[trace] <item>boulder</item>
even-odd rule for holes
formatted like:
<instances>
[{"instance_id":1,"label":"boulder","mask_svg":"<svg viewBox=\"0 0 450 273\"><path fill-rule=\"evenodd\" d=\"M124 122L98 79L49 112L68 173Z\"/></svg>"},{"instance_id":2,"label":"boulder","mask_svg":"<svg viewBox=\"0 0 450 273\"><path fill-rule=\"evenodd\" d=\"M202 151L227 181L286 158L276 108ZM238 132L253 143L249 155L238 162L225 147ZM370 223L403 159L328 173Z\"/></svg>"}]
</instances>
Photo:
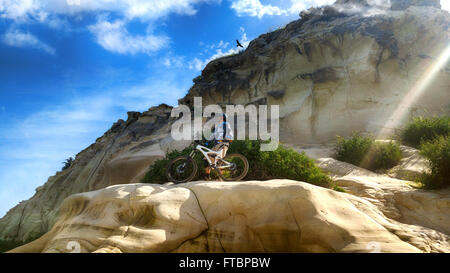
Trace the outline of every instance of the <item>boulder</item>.
<instances>
[{"instance_id":1,"label":"boulder","mask_svg":"<svg viewBox=\"0 0 450 273\"><path fill-rule=\"evenodd\" d=\"M399 145L402 152L402 158L398 165L392 168L387 172L389 176L400 179L406 180L415 181L419 179L422 173L431 172L429 163L426 158L420 155L419 150L411 147L403 146L405 145Z\"/></svg>"},{"instance_id":2,"label":"boulder","mask_svg":"<svg viewBox=\"0 0 450 273\"><path fill-rule=\"evenodd\" d=\"M356 166L330 158L322 158L317 160L319 167L330 174L333 178L335 185L344 189L346 193L356 196L368 202L365 206L370 203L374 211L380 211L390 223L384 226L403 239L407 240L415 246L426 252L449 252L450 248L450 218L446 216L450 214L450 189L432 190L434 191L417 189L415 182L393 178L384 174L378 174Z\"/></svg>"},{"instance_id":3,"label":"boulder","mask_svg":"<svg viewBox=\"0 0 450 273\"><path fill-rule=\"evenodd\" d=\"M13 250L10 252L70 252L74 251L87 252L374 252L421 252L421 250L394 234L384 226L386 220L375 219L365 211L374 210L360 198L301 182L286 180L271 180L228 183L224 182L211 183L197 182L168 186L145 184L114 185L101 190L71 195L62 204L58 221L49 232L37 240ZM382 214L378 213L378 218L383 218Z\"/></svg>"}]
</instances>

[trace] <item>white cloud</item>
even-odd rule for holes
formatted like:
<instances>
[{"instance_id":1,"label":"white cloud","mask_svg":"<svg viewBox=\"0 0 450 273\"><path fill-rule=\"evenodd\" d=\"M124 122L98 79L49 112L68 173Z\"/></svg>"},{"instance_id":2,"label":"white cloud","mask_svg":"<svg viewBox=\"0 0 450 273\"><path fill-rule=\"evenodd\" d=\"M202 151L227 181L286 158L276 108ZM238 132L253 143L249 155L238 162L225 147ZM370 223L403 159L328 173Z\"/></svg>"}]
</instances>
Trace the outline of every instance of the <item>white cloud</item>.
<instances>
[{"instance_id":1,"label":"white cloud","mask_svg":"<svg viewBox=\"0 0 450 273\"><path fill-rule=\"evenodd\" d=\"M286 14L286 11L276 6L269 5L264 5L258 0L237 0L232 2L231 7L233 9L237 12L238 16L251 16L261 18L265 15L282 15Z\"/></svg>"},{"instance_id":2,"label":"white cloud","mask_svg":"<svg viewBox=\"0 0 450 273\"><path fill-rule=\"evenodd\" d=\"M390 0L367 0L367 3L374 6L385 9L389 9L391 7L391 3Z\"/></svg>"},{"instance_id":3,"label":"white cloud","mask_svg":"<svg viewBox=\"0 0 450 273\"><path fill-rule=\"evenodd\" d=\"M450 12L450 0L442 0L440 1L441 5L441 8L444 10L446 10Z\"/></svg>"},{"instance_id":4,"label":"white cloud","mask_svg":"<svg viewBox=\"0 0 450 273\"><path fill-rule=\"evenodd\" d=\"M163 62L163 63L166 67L170 68L172 64L171 61L171 59L169 58L165 58Z\"/></svg>"},{"instance_id":5,"label":"white cloud","mask_svg":"<svg viewBox=\"0 0 450 273\"><path fill-rule=\"evenodd\" d=\"M165 67L170 68L181 68L185 66L185 57L183 56L173 56L169 55L165 57L161 61Z\"/></svg>"},{"instance_id":6,"label":"white cloud","mask_svg":"<svg viewBox=\"0 0 450 273\"><path fill-rule=\"evenodd\" d=\"M40 13L65 14L71 15L82 12L114 12L122 15L129 19L139 18L143 20L152 20L157 19L170 13L174 13L192 15L196 13L195 4L202 2L217 2L220 0L173 0L169 1L155 0L0 0L0 16L7 18L18 20L34 19L38 17Z\"/></svg>"},{"instance_id":7,"label":"white cloud","mask_svg":"<svg viewBox=\"0 0 450 273\"><path fill-rule=\"evenodd\" d=\"M17 29L9 29L2 37L2 41L6 44L10 46L17 47L30 47L42 50L49 54L54 55L55 53L55 49L45 43L41 41L30 33L24 33Z\"/></svg>"},{"instance_id":8,"label":"white cloud","mask_svg":"<svg viewBox=\"0 0 450 273\"><path fill-rule=\"evenodd\" d=\"M240 50L245 50L250 42L248 38L244 28L240 26L241 37L240 42L245 48L241 49L234 47L229 48L229 43L224 43L222 40L218 43L208 47L205 51L206 53L210 47L211 48L216 49L215 53L209 57L203 60L201 60L197 57L192 60L188 65L189 69L194 69L200 71L211 61L218 58L229 55L239 53Z\"/></svg>"},{"instance_id":9,"label":"white cloud","mask_svg":"<svg viewBox=\"0 0 450 273\"><path fill-rule=\"evenodd\" d=\"M20 20L21 19L25 19L31 13L38 15L39 6L40 6L39 2L31 0L0 0L0 17Z\"/></svg>"},{"instance_id":10,"label":"white cloud","mask_svg":"<svg viewBox=\"0 0 450 273\"><path fill-rule=\"evenodd\" d=\"M220 49L224 49L228 47L229 43L230 42L223 42L223 41L222 39L219 43L213 44L209 46L209 49L213 49L217 48Z\"/></svg>"},{"instance_id":11,"label":"white cloud","mask_svg":"<svg viewBox=\"0 0 450 273\"><path fill-rule=\"evenodd\" d=\"M306 6L305 1L299 0L292 0L291 3L291 7L289 9L289 13L292 14L299 14L300 12L301 11L306 9Z\"/></svg>"},{"instance_id":12,"label":"white cloud","mask_svg":"<svg viewBox=\"0 0 450 273\"><path fill-rule=\"evenodd\" d=\"M107 50L122 54L150 53L158 50L168 45L169 38L165 36L158 36L150 34L143 36L135 35L137 36L130 35L125 27L124 21L118 20L112 23L107 21L100 21L93 25L89 26L89 30L95 35L98 43Z\"/></svg>"},{"instance_id":13,"label":"white cloud","mask_svg":"<svg viewBox=\"0 0 450 273\"><path fill-rule=\"evenodd\" d=\"M189 64L189 69L194 69L200 71L201 71L206 64L205 62L195 57Z\"/></svg>"},{"instance_id":14,"label":"white cloud","mask_svg":"<svg viewBox=\"0 0 450 273\"><path fill-rule=\"evenodd\" d=\"M89 29L96 35L97 41L103 48L110 51L122 54L150 53L158 50L166 46L168 41L167 37L152 35L152 33L146 33L146 35L130 35L125 27L127 22L137 19L148 24L148 29L151 29L156 21L161 19L170 14L194 15L197 11L194 6L200 3L219 2L222 0L172 0L168 1L158 0L0 0L0 18L7 18L13 20L17 23L24 23L37 22L45 24L53 28L63 28L67 29L67 22L63 16L82 16L89 13L104 14L113 14L120 19L112 23L107 21L100 21Z\"/></svg>"},{"instance_id":15,"label":"white cloud","mask_svg":"<svg viewBox=\"0 0 450 273\"><path fill-rule=\"evenodd\" d=\"M337 1L335 0L304 0L306 1L298 0L292 0L292 2L304 2L309 5L312 6L317 6L330 5Z\"/></svg>"},{"instance_id":16,"label":"white cloud","mask_svg":"<svg viewBox=\"0 0 450 273\"><path fill-rule=\"evenodd\" d=\"M285 8L274 5L268 4L262 4L260 0L232 0L231 8L235 10L238 16L249 16L261 18L266 15L270 16L281 15L288 15L297 14L301 11L309 7L316 6L320 6L332 4L336 1L334 0L290 0L290 6Z\"/></svg>"}]
</instances>

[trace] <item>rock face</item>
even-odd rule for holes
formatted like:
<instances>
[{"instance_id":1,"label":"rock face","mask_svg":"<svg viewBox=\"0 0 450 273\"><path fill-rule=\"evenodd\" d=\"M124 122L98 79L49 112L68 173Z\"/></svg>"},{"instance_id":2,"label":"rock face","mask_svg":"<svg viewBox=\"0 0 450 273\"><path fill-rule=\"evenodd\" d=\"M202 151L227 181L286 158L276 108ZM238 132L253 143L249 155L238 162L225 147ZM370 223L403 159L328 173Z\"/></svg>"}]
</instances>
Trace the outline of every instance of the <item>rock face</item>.
<instances>
[{"instance_id":1,"label":"rock face","mask_svg":"<svg viewBox=\"0 0 450 273\"><path fill-rule=\"evenodd\" d=\"M191 105L195 96L202 96L204 105L215 103L226 104L280 104L280 135L282 143L299 144L315 144L333 141L337 135L347 136L353 131L371 132L377 135L383 131L383 136L394 133L413 116L419 115L448 114L450 110L448 100L441 100L449 95L450 77L450 62L442 60L442 55L448 47L450 39L450 13L433 7L434 1L427 1L429 7L417 6L425 1L391 1L393 5L408 3L408 8L401 11L384 10L342 9L340 5L318 9L312 9L302 13L301 18L276 31L262 35L250 43L247 49L239 54L214 60L207 65L185 98L181 99L180 103ZM431 73L437 60L443 63Z\"/></svg>"},{"instance_id":2,"label":"rock face","mask_svg":"<svg viewBox=\"0 0 450 273\"><path fill-rule=\"evenodd\" d=\"M421 252L412 243L400 238L386 227L390 224L376 209L360 198L307 184L288 180L273 180L263 182L215 183L193 182L178 186L162 186L143 184L115 185L102 190L74 195L65 200L61 208L61 216L51 231L36 241L16 249L12 252L42 251L47 252L68 252L72 250L69 246L79 243L80 252L368 252L372 251L389 252Z\"/></svg>"},{"instance_id":3,"label":"rock face","mask_svg":"<svg viewBox=\"0 0 450 273\"><path fill-rule=\"evenodd\" d=\"M301 13L301 18L276 31L262 35L251 42L247 49L239 54L214 60L207 65L200 76L194 79L194 85L179 103L192 104L194 96L202 96L204 104L280 104L280 136L282 142L293 146L329 143L338 135L346 136L355 131L378 133L383 129L393 133L409 118L416 115L449 114L450 108L447 98L450 90L450 65L441 57L450 40L450 13L438 9L439 1L391 0L391 6L373 8L373 1L339 0L335 6L313 9ZM167 150L184 147L188 143L176 143L169 137L171 106L161 105L143 113L129 111L127 121L120 120L93 144L78 154L71 167L49 178L46 184L37 189L34 196L13 208L0 221L0 240L13 240L24 241L35 238L51 229L55 224L60 206L64 199L73 194L101 189L112 185L138 182L153 161L163 156ZM406 217L405 223L421 222L421 226L449 233L442 219L434 219L430 225L422 222L428 212L413 216L414 208L425 202L429 202L426 207L432 208L432 195L407 195L395 219ZM332 251L363 250L362 243L329 245L320 244L310 251ZM381 187L367 188L366 180L344 180L349 185L364 185L362 192L378 191ZM402 168L392 171L392 176L400 178L412 168L405 160ZM427 243L414 245L424 251L439 251L439 247ZM180 248L178 243L193 235L180 235L174 237L173 249ZM368 6L370 9L343 9L342 5ZM299 252L309 250L305 245L297 245L291 249ZM54 239L49 239L48 250L57 249ZM430 242L441 241L441 235L431 236ZM353 199L347 195L337 195L340 201ZM95 242L92 247L84 247L90 251L98 250ZM152 185L154 191L170 191ZM307 216L294 215L298 218L307 221ZM217 246L210 244L211 251L217 251ZM269 243L263 247L277 249ZM242 221L238 216L229 221ZM438 60L442 65L433 69ZM386 209L391 204L381 202ZM145 246L153 251L158 247ZM395 114L400 107L402 115ZM395 245L395 240L385 239ZM128 193L135 191L125 187ZM205 231L204 227L199 227L201 233ZM72 217L77 214L65 212ZM328 235L315 234L321 238ZM302 192L309 191L301 187ZM124 220L117 223L129 223Z\"/></svg>"}]
</instances>

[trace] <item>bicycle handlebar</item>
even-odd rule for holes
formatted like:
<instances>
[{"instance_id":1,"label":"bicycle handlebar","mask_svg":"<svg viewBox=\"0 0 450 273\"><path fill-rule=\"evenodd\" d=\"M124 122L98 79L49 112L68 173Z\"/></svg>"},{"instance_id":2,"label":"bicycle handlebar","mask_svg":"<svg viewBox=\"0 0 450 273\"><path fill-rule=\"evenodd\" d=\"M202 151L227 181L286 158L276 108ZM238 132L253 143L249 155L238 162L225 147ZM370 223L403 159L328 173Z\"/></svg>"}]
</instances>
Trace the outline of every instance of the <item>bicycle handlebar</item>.
<instances>
[{"instance_id":1,"label":"bicycle handlebar","mask_svg":"<svg viewBox=\"0 0 450 273\"><path fill-rule=\"evenodd\" d=\"M209 144L209 141L199 140L194 140L194 143L199 145L206 146Z\"/></svg>"}]
</instances>

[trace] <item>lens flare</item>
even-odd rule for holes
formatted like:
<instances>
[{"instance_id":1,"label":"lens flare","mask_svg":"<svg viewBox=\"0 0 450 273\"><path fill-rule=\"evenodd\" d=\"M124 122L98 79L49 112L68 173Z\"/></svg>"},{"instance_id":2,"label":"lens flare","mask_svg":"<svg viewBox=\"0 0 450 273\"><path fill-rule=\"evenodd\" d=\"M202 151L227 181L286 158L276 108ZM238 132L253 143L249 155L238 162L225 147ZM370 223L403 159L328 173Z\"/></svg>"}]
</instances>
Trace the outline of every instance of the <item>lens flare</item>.
<instances>
[{"instance_id":1,"label":"lens flare","mask_svg":"<svg viewBox=\"0 0 450 273\"><path fill-rule=\"evenodd\" d=\"M390 117L384 127L380 131L377 138L382 138L388 136L388 131L392 128L397 128L401 124L407 113L410 106L414 104L421 96L429 85L444 66L446 65L450 58L450 43L440 56L431 64L417 81L413 87L407 93L396 109Z\"/></svg>"},{"instance_id":2,"label":"lens flare","mask_svg":"<svg viewBox=\"0 0 450 273\"><path fill-rule=\"evenodd\" d=\"M408 112L408 109L422 96L429 85L434 79L439 72L445 67L450 58L450 43L438 58L434 60L432 64L428 66L424 73L420 77L415 84L407 93L391 116L377 135L376 139L386 138L390 134L389 130L393 128L397 128L402 123ZM369 165L374 155L375 150L372 147L363 159L360 165L364 167Z\"/></svg>"}]
</instances>

